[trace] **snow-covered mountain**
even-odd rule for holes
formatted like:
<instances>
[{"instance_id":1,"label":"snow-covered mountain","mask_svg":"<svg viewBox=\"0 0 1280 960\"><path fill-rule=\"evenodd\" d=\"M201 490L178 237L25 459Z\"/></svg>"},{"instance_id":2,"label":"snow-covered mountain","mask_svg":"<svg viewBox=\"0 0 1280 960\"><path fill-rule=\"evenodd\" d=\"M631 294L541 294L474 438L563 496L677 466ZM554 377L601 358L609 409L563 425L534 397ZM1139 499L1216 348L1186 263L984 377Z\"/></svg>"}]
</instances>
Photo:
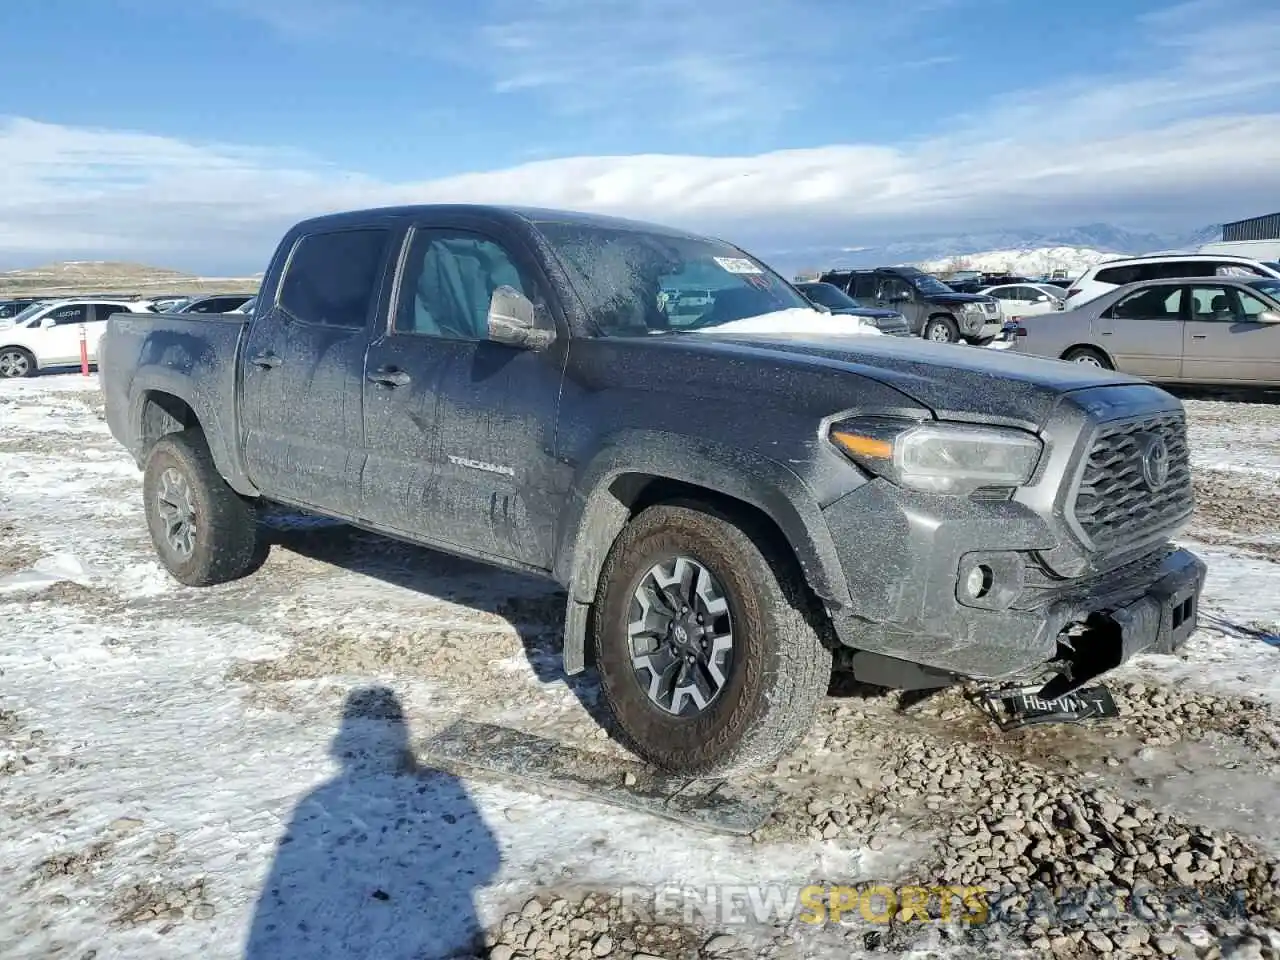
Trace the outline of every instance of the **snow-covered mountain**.
<instances>
[{"instance_id":1,"label":"snow-covered mountain","mask_svg":"<svg viewBox=\"0 0 1280 960\"><path fill-rule=\"evenodd\" d=\"M1096 263L1115 258L1118 254L1086 247L1054 246L1030 249L1015 249L987 251L929 261L922 261L915 264L926 272L944 275L960 270L975 270L987 273L1005 273L1029 277L1048 276L1059 270L1066 272L1069 277L1076 277Z\"/></svg>"},{"instance_id":2,"label":"snow-covered mountain","mask_svg":"<svg viewBox=\"0 0 1280 960\"><path fill-rule=\"evenodd\" d=\"M917 237L882 243L855 244L759 251L771 264L787 272L842 267L861 267L907 264L936 264L958 260L990 260L998 271L1004 269L1007 260L1012 272L1041 272L1014 267L1017 258L1027 256L1032 263L1056 258L1068 261L1048 267L1080 271L1105 256L1134 255L1166 250L1194 250L1204 243L1220 239L1221 226L1210 226L1177 233L1136 232L1104 222L1050 231L1028 229ZM981 263L969 269L986 269Z\"/></svg>"}]
</instances>

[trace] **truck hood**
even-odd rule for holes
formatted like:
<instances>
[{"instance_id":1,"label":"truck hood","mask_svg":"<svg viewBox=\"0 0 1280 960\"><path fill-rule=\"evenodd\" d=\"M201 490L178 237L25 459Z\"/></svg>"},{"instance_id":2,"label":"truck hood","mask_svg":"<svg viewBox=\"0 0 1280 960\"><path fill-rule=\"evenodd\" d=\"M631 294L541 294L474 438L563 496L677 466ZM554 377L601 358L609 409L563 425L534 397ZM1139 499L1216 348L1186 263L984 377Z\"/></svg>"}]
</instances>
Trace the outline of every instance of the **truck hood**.
<instances>
[{"instance_id":1,"label":"truck hood","mask_svg":"<svg viewBox=\"0 0 1280 960\"><path fill-rule=\"evenodd\" d=\"M733 353L772 354L793 364L836 367L890 386L933 412L940 419L1005 424L1038 431L1064 393L1107 385L1147 383L1137 378L1091 367L958 344L933 343L915 338L768 334L710 330L679 339L700 349ZM856 393L850 392L850 406L856 405Z\"/></svg>"}]
</instances>

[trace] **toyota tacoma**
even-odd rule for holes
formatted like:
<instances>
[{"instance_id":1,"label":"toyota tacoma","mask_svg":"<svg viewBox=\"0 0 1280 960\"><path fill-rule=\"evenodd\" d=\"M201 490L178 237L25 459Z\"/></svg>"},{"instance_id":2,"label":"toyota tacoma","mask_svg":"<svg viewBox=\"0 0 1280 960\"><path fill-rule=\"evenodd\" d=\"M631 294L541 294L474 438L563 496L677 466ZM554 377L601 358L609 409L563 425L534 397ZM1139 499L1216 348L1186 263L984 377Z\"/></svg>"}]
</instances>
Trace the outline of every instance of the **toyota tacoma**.
<instances>
[{"instance_id":1,"label":"toyota tacoma","mask_svg":"<svg viewBox=\"0 0 1280 960\"><path fill-rule=\"evenodd\" d=\"M848 336L762 261L728 243L638 222L543 210L441 205L342 213L304 221L288 231L268 267L253 315L115 315L100 347L109 428L142 468L144 518L161 561L180 583L205 586L245 576L262 560L257 514L264 503L291 505L453 554L551 578L567 590L562 661L567 675L595 667L621 736L638 755L666 771L707 776L769 763L799 744L838 669L876 685L927 690L963 680L1032 682L1048 697L1068 693L1139 652L1173 652L1194 628L1205 566L1169 541L1193 510L1183 407L1175 397L1137 378L1072 364L886 336ZM700 312L667 313L685 288L704 300Z\"/></svg>"}]
</instances>

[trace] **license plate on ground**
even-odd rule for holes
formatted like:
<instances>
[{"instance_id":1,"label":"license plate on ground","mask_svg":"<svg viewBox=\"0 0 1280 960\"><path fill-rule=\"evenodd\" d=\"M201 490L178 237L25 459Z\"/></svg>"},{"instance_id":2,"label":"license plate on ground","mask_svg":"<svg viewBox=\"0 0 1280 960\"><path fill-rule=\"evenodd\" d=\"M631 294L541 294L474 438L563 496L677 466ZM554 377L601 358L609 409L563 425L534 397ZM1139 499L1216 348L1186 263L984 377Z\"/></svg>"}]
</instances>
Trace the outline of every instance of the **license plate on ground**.
<instances>
[{"instance_id":1,"label":"license plate on ground","mask_svg":"<svg viewBox=\"0 0 1280 960\"><path fill-rule=\"evenodd\" d=\"M1053 700L1045 700L1037 695L1042 686L990 691L982 695L981 704L1001 730L1010 730L1029 725L1047 723L1078 723L1088 720L1116 717L1120 712L1111 693L1105 686L1096 685L1079 689Z\"/></svg>"}]
</instances>

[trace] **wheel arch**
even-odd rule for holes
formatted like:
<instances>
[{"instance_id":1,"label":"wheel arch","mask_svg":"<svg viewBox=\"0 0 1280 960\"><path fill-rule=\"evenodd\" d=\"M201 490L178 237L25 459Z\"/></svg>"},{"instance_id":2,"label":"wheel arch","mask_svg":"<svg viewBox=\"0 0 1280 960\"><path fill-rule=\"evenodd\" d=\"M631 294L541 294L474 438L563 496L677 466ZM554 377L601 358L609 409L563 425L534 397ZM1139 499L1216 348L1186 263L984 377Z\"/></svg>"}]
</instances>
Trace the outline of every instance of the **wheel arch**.
<instances>
[{"instance_id":1,"label":"wheel arch","mask_svg":"<svg viewBox=\"0 0 1280 960\"><path fill-rule=\"evenodd\" d=\"M19 343L6 343L0 342L0 352L7 350L17 350L23 352L30 358L31 368L33 371L37 371L41 368L39 358L35 351L29 346Z\"/></svg>"},{"instance_id":2,"label":"wheel arch","mask_svg":"<svg viewBox=\"0 0 1280 960\"><path fill-rule=\"evenodd\" d=\"M1077 342L1069 345L1062 350L1059 356L1060 359L1065 361L1072 352L1078 350L1087 350L1102 356L1109 365L1112 370L1117 369L1114 357L1104 348L1094 343L1088 342Z\"/></svg>"},{"instance_id":3,"label":"wheel arch","mask_svg":"<svg viewBox=\"0 0 1280 960\"><path fill-rule=\"evenodd\" d=\"M568 675L584 670L587 615L594 600L605 558L626 524L643 509L660 503L679 502L706 505L746 523L774 541L796 563L804 581L822 603L836 608L850 605L850 597L831 535L813 493L793 471L763 456L669 435L647 434L617 439L580 472L559 531L553 574L568 590L563 662Z\"/></svg>"},{"instance_id":4,"label":"wheel arch","mask_svg":"<svg viewBox=\"0 0 1280 960\"><path fill-rule=\"evenodd\" d=\"M200 393L191 379L176 375L164 376L162 371L151 370L132 384L128 421L135 460L142 466L155 443L165 435L196 427L202 432L216 468L231 487L243 496L257 496L258 492L238 468L239 460L235 446L236 436L227 436L227 426L207 403L202 403Z\"/></svg>"}]
</instances>

